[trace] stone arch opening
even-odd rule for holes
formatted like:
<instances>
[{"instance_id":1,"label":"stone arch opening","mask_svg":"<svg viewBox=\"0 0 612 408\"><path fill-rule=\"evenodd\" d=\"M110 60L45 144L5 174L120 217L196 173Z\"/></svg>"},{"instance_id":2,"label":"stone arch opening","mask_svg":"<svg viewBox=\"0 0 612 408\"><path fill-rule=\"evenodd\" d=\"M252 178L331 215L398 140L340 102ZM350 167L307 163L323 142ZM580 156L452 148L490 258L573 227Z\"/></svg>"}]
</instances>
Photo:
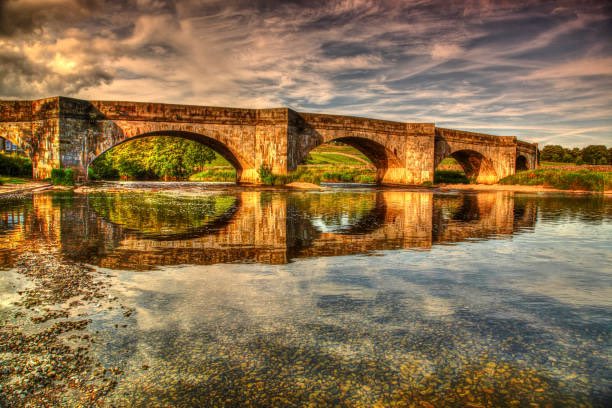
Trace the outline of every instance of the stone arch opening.
<instances>
[{"instance_id":1,"label":"stone arch opening","mask_svg":"<svg viewBox=\"0 0 612 408\"><path fill-rule=\"evenodd\" d=\"M518 171L528 170L528 164L526 156L520 155L516 158L515 170Z\"/></svg>"},{"instance_id":2,"label":"stone arch opening","mask_svg":"<svg viewBox=\"0 0 612 408\"><path fill-rule=\"evenodd\" d=\"M439 184L441 183L446 184L468 184L470 181L462 165L450 155L439 161L434 170L434 183Z\"/></svg>"},{"instance_id":3,"label":"stone arch opening","mask_svg":"<svg viewBox=\"0 0 612 408\"><path fill-rule=\"evenodd\" d=\"M208 147L221 157L235 172L232 178L233 182L237 182L241 179L242 172L246 165L245 161L227 146L221 142L210 137L197 133L181 131L154 131L127 138L106 148L99 153L95 154L91 154L87 160L87 172L94 161L101 157L106 153L122 145L138 140L149 138L162 137L179 138L196 142Z\"/></svg>"},{"instance_id":4,"label":"stone arch opening","mask_svg":"<svg viewBox=\"0 0 612 408\"><path fill-rule=\"evenodd\" d=\"M312 175L312 179L319 179L324 182L365 183L374 183L376 180L376 167L368 157L359 150L352 146L341 141L336 140L321 144L308 152L305 159L301 162L297 172Z\"/></svg>"},{"instance_id":5,"label":"stone arch opening","mask_svg":"<svg viewBox=\"0 0 612 408\"><path fill-rule=\"evenodd\" d=\"M359 137L344 137L332 140L344 143L353 147L359 151L371 161L377 169L386 169L390 167L399 167L400 165L399 160L394 153L381 144L370 139Z\"/></svg>"},{"instance_id":6,"label":"stone arch opening","mask_svg":"<svg viewBox=\"0 0 612 408\"><path fill-rule=\"evenodd\" d=\"M457 164L461 167L465 176L469 181L484 184L491 184L497 182L497 176L492 161L479 152L473 150L466 149L462 150L458 150L445 157L450 157L455 160ZM439 162L442 163L444 159Z\"/></svg>"},{"instance_id":7,"label":"stone arch opening","mask_svg":"<svg viewBox=\"0 0 612 408\"><path fill-rule=\"evenodd\" d=\"M331 146L343 146L349 151L340 151L336 153L347 157L347 164L338 163L338 171L343 170L347 178L335 181L365 183L380 183L383 179L387 171L391 167L401 167L400 162L395 153L379 143L373 140L361 137L350 136L346 137L335 138L318 145L307 153L304 163L308 161L313 152L319 152ZM352 181L350 178L349 173L352 177Z\"/></svg>"}]
</instances>

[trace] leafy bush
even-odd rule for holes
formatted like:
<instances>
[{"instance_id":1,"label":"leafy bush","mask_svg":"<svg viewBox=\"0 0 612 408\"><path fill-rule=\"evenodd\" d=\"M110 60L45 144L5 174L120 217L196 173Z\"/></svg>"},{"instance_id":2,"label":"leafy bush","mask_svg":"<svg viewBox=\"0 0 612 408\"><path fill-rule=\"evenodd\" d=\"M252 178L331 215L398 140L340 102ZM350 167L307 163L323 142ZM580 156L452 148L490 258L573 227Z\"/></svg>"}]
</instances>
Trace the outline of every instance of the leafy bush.
<instances>
[{"instance_id":1,"label":"leafy bush","mask_svg":"<svg viewBox=\"0 0 612 408\"><path fill-rule=\"evenodd\" d=\"M113 166L113 157L109 154L104 154L92 162L88 168L88 178L91 180L115 180L120 178L119 170Z\"/></svg>"},{"instance_id":2,"label":"leafy bush","mask_svg":"<svg viewBox=\"0 0 612 408\"><path fill-rule=\"evenodd\" d=\"M465 173L461 171L449 170L437 170L434 174L434 183L438 184L438 183L461 184L469 184L470 180L466 177Z\"/></svg>"},{"instance_id":3,"label":"leafy bush","mask_svg":"<svg viewBox=\"0 0 612 408\"><path fill-rule=\"evenodd\" d=\"M277 180L278 176L273 174L272 170L267 166L263 165L262 164L258 170L258 174L263 184L268 185L274 185Z\"/></svg>"},{"instance_id":4,"label":"leafy bush","mask_svg":"<svg viewBox=\"0 0 612 408\"><path fill-rule=\"evenodd\" d=\"M74 171L69 168L64 169L60 168L58 169L52 169L51 174L51 178L52 184L57 185L71 186L75 184L74 177Z\"/></svg>"},{"instance_id":5,"label":"leafy bush","mask_svg":"<svg viewBox=\"0 0 612 408\"><path fill-rule=\"evenodd\" d=\"M11 153L13 154L1 153L0 151L0 174L11 176L32 177L32 164L31 160L27 157L22 155Z\"/></svg>"}]
</instances>

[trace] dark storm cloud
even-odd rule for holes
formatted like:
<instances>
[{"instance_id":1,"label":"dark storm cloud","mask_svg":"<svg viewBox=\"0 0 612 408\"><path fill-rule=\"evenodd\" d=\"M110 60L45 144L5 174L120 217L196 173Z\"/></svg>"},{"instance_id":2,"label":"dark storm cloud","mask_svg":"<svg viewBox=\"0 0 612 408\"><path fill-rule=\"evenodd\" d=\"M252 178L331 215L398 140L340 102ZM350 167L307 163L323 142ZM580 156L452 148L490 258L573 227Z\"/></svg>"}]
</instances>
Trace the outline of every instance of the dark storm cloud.
<instances>
[{"instance_id":1,"label":"dark storm cloud","mask_svg":"<svg viewBox=\"0 0 612 408\"><path fill-rule=\"evenodd\" d=\"M5 36L9 37L18 34L28 34L41 29L47 24L66 24L73 23L81 19L88 18L93 12L100 11L104 5L104 1L88 0L58 1L30 1L8 0L0 0L0 36Z\"/></svg>"},{"instance_id":2,"label":"dark storm cloud","mask_svg":"<svg viewBox=\"0 0 612 408\"><path fill-rule=\"evenodd\" d=\"M407 121L434 121L440 125L505 134L513 134L536 141L572 144L605 143L610 137L612 100L612 10L608 2L570 1L397 1L339 0L303 1L131 0L127 1L31 0L0 0L0 98L36 98L59 94L93 98L147 100L181 103L264 107L286 105L299 109L353 114Z\"/></svg>"}]
</instances>

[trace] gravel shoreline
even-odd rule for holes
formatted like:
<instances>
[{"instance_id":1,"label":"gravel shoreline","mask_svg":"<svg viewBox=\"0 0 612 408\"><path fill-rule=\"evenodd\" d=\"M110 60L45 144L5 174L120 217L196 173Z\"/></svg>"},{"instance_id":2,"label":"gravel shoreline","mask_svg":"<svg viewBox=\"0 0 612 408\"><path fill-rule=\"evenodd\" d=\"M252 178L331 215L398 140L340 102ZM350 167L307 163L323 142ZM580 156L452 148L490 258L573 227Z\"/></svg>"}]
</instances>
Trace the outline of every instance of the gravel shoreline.
<instances>
[{"instance_id":1,"label":"gravel shoreline","mask_svg":"<svg viewBox=\"0 0 612 408\"><path fill-rule=\"evenodd\" d=\"M26 288L17 292L20 298L0 326L0 406L27 407L61 406L66 404L66 398L80 406L98 406L104 398L116 385L122 370L118 367L106 367L91 354L91 347L96 341L96 335L89 330L91 311L102 308L124 308L124 315L133 313L106 292L109 286L109 276L89 266L64 260L57 252L49 248L38 248L21 254L15 264L15 272L30 283Z\"/></svg>"}]
</instances>

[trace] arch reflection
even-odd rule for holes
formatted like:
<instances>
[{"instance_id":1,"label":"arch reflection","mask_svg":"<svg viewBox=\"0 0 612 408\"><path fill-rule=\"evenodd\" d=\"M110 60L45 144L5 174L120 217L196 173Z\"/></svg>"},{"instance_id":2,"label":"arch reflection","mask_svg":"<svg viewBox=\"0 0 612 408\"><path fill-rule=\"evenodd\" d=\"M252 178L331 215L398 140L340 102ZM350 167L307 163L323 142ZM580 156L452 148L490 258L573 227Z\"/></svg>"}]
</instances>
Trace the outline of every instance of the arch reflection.
<instances>
[{"instance_id":1,"label":"arch reflection","mask_svg":"<svg viewBox=\"0 0 612 408\"><path fill-rule=\"evenodd\" d=\"M5 206L0 212L0 265L11 266L14 253L24 248L33 248L39 245L57 245L64 256L69 259L109 268L145 270L164 265L190 264L241 263L255 262L277 264L286 263L298 258L360 254L383 250L417 249L426 250L434 245L505 237L534 227L537 213L536 200L516 199L512 193L496 192L472 194L434 194L427 192L389 191L302 193L286 193L249 191L235 194L222 193L195 198L160 197L156 195L128 194L85 195L55 194L34 195L32 200Z\"/></svg>"}]
</instances>

